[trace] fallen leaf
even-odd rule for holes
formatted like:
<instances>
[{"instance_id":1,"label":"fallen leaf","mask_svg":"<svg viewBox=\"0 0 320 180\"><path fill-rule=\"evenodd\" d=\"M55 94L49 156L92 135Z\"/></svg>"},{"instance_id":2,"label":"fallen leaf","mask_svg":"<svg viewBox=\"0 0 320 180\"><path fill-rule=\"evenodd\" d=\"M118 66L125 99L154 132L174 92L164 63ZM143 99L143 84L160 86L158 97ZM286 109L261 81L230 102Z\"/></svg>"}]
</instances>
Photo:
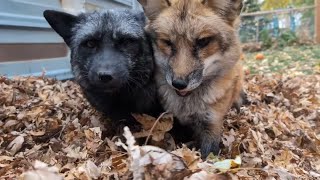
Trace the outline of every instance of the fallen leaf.
<instances>
[{"instance_id":1,"label":"fallen leaf","mask_svg":"<svg viewBox=\"0 0 320 180\"><path fill-rule=\"evenodd\" d=\"M46 132L43 130L41 131L30 131L30 134L33 136L41 136L45 135Z\"/></svg>"},{"instance_id":2,"label":"fallen leaf","mask_svg":"<svg viewBox=\"0 0 320 180\"><path fill-rule=\"evenodd\" d=\"M24 142L24 137L22 136L17 136L7 147L7 148L12 155L16 154L21 148Z\"/></svg>"},{"instance_id":3,"label":"fallen leaf","mask_svg":"<svg viewBox=\"0 0 320 180\"><path fill-rule=\"evenodd\" d=\"M237 168L241 166L242 160L241 162L241 158L242 157L238 156L233 160L234 159L229 159L214 163L213 166L215 168L220 170L221 172L229 170L233 168Z\"/></svg>"},{"instance_id":4,"label":"fallen leaf","mask_svg":"<svg viewBox=\"0 0 320 180\"><path fill-rule=\"evenodd\" d=\"M34 170L28 171L26 172L21 175L21 179L26 180L44 180L42 179L51 180L63 180L63 176L62 178L58 173L58 169L54 167L50 167L46 164L39 161L36 161L34 166Z\"/></svg>"},{"instance_id":5,"label":"fallen leaf","mask_svg":"<svg viewBox=\"0 0 320 180\"><path fill-rule=\"evenodd\" d=\"M209 174L209 173L205 171L201 171L193 174L191 174L193 175L188 178L184 178L184 180L227 180L228 178L226 176L213 174Z\"/></svg>"},{"instance_id":6,"label":"fallen leaf","mask_svg":"<svg viewBox=\"0 0 320 180\"><path fill-rule=\"evenodd\" d=\"M158 122L156 118L150 116L145 114L141 115L137 114L133 114L133 116L142 126L144 130L145 131L139 132L134 134L134 137L139 138L143 137L147 137L150 133L150 131L153 127L152 133L152 140L157 141L159 141L158 142L163 140L166 133L167 132L171 130L173 126L173 116L171 115L164 115ZM157 124L155 124L156 122L157 122Z\"/></svg>"},{"instance_id":7,"label":"fallen leaf","mask_svg":"<svg viewBox=\"0 0 320 180\"><path fill-rule=\"evenodd\" d=\"M199 167L202 168L210 168L214 170L219 170L221 172L226 172L231 170L235 168L239 168L241 166L242 162L241 158L242 157L238 156L234 159L228 159L220 161L214 162L215 163L202 162L204 163L199 163Z\"/></svg>"},{"instance_id":8,"label":"fallen leaf","mask_svg":"<svg viewBox=\"0 0 320 180\"><path fill-rule=\"evenodd\" d=\"M256 55L255 58L257 60L261 60L265 59L265 56L262 54L260 53Z\"/></svg>"},{"instance_id":9,"label":"fallen leaf","mask_svg":"<svg viewBox=\"0 0 320 180\"><path fill-rule=\"evenodd\" d=\"M89 180L90 179L98 179L100 177L101 173L101 170L91 161L89 160L85 162L84 165L79 168L79 172L81 172L85 173Z\"/></svg>"}]
</instances>

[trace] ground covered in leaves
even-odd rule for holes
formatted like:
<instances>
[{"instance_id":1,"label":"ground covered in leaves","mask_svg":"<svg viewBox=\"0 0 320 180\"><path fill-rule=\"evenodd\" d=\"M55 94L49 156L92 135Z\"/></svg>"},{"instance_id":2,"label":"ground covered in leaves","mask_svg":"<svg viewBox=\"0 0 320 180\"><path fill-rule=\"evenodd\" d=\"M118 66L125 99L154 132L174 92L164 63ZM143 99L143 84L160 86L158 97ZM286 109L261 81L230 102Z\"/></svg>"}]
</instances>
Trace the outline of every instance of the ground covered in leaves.
<instances>
[{"instance_id":1,"label":"ground covered in leaves","mask_svg":"<svg viewBox=\"0 0 320 180\"><path fill-rule=\"evenodd\" d=\"M282 49L272 49L261 52L248 53L243 57L245 60L248 72L252 74L263 73L271 73L278 72L288 74L302 75L306 74L308 75L316 73L320 74L320 45L313 45L311 46L292 46L286 47Z\"/></svg>"},{"instance_id":2,"label":"ground covered in leaves","mask_svg":"<svg viewBox=\"0 0 320 180\"><path fill-rule=\"evenodd\" d=\"M172 117L168 114L159 119L155 125L156 118L146 116L136 115L136 120L142 124L142 129L139 133L125 129L124 138L108 137L108 120L93 109L84 99L78 86L71 81L63 82L42 78L16 78L10 81L4 77L0 78L0 175L1 179L76 179L205 179L320 179L320 75L306 75L302 76L269 74L270 75L248 75L246 81L245 88L251 104L242 108L239 114L232 110L226 115L222 143L223 147L219 157L209 156L206 162L201 160L198 153L185 147L176 147L168 131L172 128ZM149 136L152 144L161 144L161 141L169 142L175 149L171 151L153 146L138 145L134 140Z\"/></svg>"}]
</instances>

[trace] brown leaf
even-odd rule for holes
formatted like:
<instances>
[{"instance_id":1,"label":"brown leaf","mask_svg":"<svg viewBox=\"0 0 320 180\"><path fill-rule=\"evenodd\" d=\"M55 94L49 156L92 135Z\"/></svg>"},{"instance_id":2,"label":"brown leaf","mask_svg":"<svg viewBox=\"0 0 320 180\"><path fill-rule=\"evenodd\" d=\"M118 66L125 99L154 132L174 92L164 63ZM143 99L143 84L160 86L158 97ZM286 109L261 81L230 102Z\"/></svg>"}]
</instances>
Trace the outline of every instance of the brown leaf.
<instances>
[{"instance_id":1,"label":"brown leaf","mask_svg":"<svg viewBox=\"0 0 320 180\"><path fill-rule=\"evenodd\" d=\"M7 148L12 155L16 154L21 148L24 142L24 137L22 136L17 136L7 147Z\"/></svg>"},{"instance_id":2,"label":"brown leaf","mask_svg":"<svg viewBox=\"0 0 320 180\"><path fill-rule=\"evenodd\" d=\"M42 130L38 131L30 131L30 134L33 136L43 136L45 134L45 130L40 131Z\"/></svg>"},{"instance_id":3,"label":"brown leaf","mask_svg":"<svg viewBox=\"0 0 320 180\"><path fill-rule=\"evenodd\" d=\"M53 167L48 167L48 165L39 161L36 161L34 167L35 169L31 171L28 171L24 173L21 175L21 179L26 180L44 180L42 179L51 180L63 180L63 179L58 173L58 169L57 169Z\"/></svg>"}]
</instances>

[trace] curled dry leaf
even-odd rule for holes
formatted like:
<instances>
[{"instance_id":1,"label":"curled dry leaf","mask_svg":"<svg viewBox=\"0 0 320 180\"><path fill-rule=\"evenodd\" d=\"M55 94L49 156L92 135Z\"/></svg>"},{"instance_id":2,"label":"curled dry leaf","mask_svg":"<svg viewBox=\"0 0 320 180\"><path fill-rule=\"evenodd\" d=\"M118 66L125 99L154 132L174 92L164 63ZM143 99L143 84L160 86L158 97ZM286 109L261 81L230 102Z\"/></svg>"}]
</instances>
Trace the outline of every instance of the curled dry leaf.
<instances>
[{"instance_id":1,"label":"curled dry leaf","mask_svg":"<svg viewBox=\"0 0 320 180\"><path fill-rule=\"evenodd\" d=\"M173 126L173 116L169 114L170 115L165 115L155 124L157 120L158 119L145 114L141 115L137 114L133 114L133 116L142 126L144 131L137 133L134 134L134 137L139 138L143 137L147 137L150 133L150 129L151 130L153 126L155 126L151 133L152 137L152 141L153 140L158 142L164 140L165 133L171 130Z\"/></svg>"},{"instance_id":2,"label":"curled dry leaf","mask_svg":"<svg viewBox=\"0 0 320 180\"><path fill-rule=\"evenodd\" d=\"M9 167L11 162L15 161L14 160L14 158L9 156L0 156L0 168Z\"/></svg>"},{"instance_id":3,"label":"curled dry leaf","mask_svg":"<svg viewBox=\"0 0 320 180\"><path fill-rule=\"evenodd\" d=\"M241 166L242 162L241 158L242 157L238 156L234 159L228 159L215 162L214 163L210 162L204 162L199 164L199 166L200 168L209 169L212 171L218 170L218 171L222 172L226 172L231 170L235 168L239 168Z\"/></svg>"},{"instance_id":4,"label":"curled dry leaf","mask_svg":"<svg viewBox=\"0 0 320 180\"><path fill-rule=\"evenodd\" d=\"M81 147L76 147L73 145L72 145L68 147L63 151L68 154L65 155L70 158L79 159L84 159L86 158L88 154L87 151L83 150L81 150Z\"/></svg>"},{"instance_id":5,"label":"curled dry leaf","mask_svg":"<svg viewBox=\"0 0 320 180\"><path fill-rule=\"evenodd\" d=\"M12 161L15 159L13 157L7 156L0 156L0 162L5 161Z\"/></svg>"},{"instance_id":6,"label":"curled dry leaf","mask_svg":"<svg viewBox=\"0 0 320 180\"><path fill-rule=\"evenodd\" d=\"M6 129L7 129L19 123L17 120L9 120L4 124L3 128Z\"/></svg>"},{"instance_id":7,"label":"curled dry leaf","mask_svg":"<svg viewBox=\"0 0 320 180\"><path fill-rule=\"evenodd\" d=\"M151 146L144 146L140 147L135 144L135 140L133 136L128 127L124 127L124 135L127 140L127 148L131 163L130 169L133 173L134 179L145 179L142 177L164 178L168 178L174 176L173 174L186 169L186 165L181 158L162 149L157 147ZM120 143L117 144L121 145ZM148 169L148 171L145 170Z\"/></svg>"},{"instance_id":8,"label":"curled dry leaf","mask_svg":"<svg viewBox=\"0 0 320 180\"><path fill-rule=\"evenodd\" d=\"M182 158L186 164L188 168L188 169L193 170L197 170L198 168L198 166L197 165L202 162L202 160L199 152L194 150L191 150L184 145L183 147L176 150L172 152L174 154Z\"/></svg>"},{"instance_id":9,"label":"curled dry leaf","mask_svg":"<svg viewBox=\"0 0 320 180\"><path fill-rule=\"evenodd\" d=\"M189 177L184 178L184 180L227 180L228 178L226 176L222 175L211 174L205 171L201 171L193 174Z\"/></svg>"},{"instance_id":10,"label":"curled dry leaf","mask_svg":"<svg viewBox=\"0 0 320 180\"><path fill-rule=\"evenodd\" d=\"M234 159L229 159L218 162L215 162L212 167L217 169L222 172L225 172L232 169L233 168L239 168L241 166L242 160L241 162L241 158L242 157L238 156Z\"/></svg>"},{"instance_id":11,"label":"curled dry leaf","mask_svg":"<svg viewBox=\"0 0 320 180\"><path fill-rule=\"evenodd\" d=\"M126 163L128 156L125 154L115 154L117 155L112 155L111 158L112 163L111 164L112 169L116 171L120 174L120 172L126 172L128 169L127 163Z\"/></svg>"},{"instance_id":12,"label":"curled dry leaf","mask_svg":"<svg viewBox=\"0 0 320 180\"><path fill-rule=\"evenodd\" d=\"M42 162L38 161L36 161L34 165L34 170L28 171L22 174L21 177L22 180L45 180L43 179L50 180L63 180L63 177L58 174L58 169L54 167L50 167L46 164Z\"/></svg>"},{"instance_id":13,"label":"curled dry leaf","mask_svg":"<svg viewBox=\"0 0 320 180\"><path fill-rule=\"evenodd\" d=\"M144 167L142 166L141 168L139 161L141 157L141 154L139 146L136 146L135 143L136 142L133 136L128 127L125 127L124 130L124 137L126 138L127 142L126 142L128 146L125 148L126 146L122 144L118 143L116 144L118 145L122 145L126 150L127 148L128 153L130 156L131 162L130 169L133 173L133 178L134 180L138 180L142 179L144 172Z\"/></svg>"},{"instance_id":14,"label":"curled dry leaf","mask_svg":"<svg viewBox=\"0 0 320 180\"><path fill-rule=\"evenodd\" d=\"M43 130L41 131L32 131L29 133L33 136L41 136L45 135L46 132Z\"/></svg>"},{"instance_id":15,"label":"curled dry leaf","mask_svg":"<svg viewBox=\"0 0 320 180\"><path fill-rule=\"evenodd\" d=\"M8 146L7 148L12 155L16 154L21 148L24 142L24 137L22 136L17 136Z\"/></svg>"},{"instance_id":16,"label":"curled dry leaf","mask_svg":"<svg viewBox=\"0 0 320 180\"><path fill-rule=\"evenodd\" d=\"M86 161L79 169L79 173L80 172L86 173L85 174L88 179L97 179L101 176L101 172L100 168L99 168L90 160Z\"/></svg>"}]
</instances>

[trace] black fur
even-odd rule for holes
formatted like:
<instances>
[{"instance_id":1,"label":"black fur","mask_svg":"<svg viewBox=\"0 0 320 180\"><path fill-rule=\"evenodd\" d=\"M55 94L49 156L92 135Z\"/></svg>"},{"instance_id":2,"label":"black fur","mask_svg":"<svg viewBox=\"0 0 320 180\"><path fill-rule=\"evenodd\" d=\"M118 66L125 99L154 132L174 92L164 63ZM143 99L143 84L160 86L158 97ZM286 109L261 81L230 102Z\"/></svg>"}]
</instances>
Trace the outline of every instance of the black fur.
<instances>
[{"instance_id":1,"label":"black fur","mask_svg":"<svg viewBox=\"0 0 320 180\"><path fill-rule=\"evenodd\" d=\"M156 116L161 112L161 107L157 101L156 92L153 76L154 69L153 54L151 45L144 30L145 22L145 18L142 12L135 12L127 10L110 10L103 12L86 13L76 16L56 11L48 10L44 12L44 16L51 26L65 41L71 50L71 59L72 69L75 79L82 89L86 98L97 110L104 113L113 120L117 120L130 118L132 113L145 113Z\"/></svg>"}]
</instances>

